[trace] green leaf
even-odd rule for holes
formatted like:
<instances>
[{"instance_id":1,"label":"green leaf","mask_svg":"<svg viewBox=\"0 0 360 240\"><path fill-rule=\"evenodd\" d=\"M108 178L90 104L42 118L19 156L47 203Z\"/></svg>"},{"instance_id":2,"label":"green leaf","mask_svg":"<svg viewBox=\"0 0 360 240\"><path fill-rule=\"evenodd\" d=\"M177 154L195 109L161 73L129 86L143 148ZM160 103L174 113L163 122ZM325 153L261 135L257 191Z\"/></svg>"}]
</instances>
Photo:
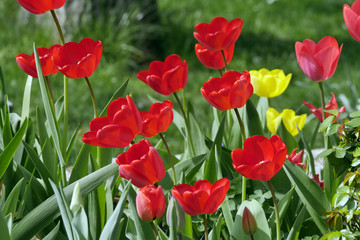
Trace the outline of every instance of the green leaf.
<instances>
[{"instance_id":1,"label":"green leaf","mask_svg":"<svg viewBox=\"0 0 360 240\"><path fill-rule=\"evenodd\" d=\"M25 86L24 94L23 96L22 111L21 116L22 122L27 118L29 118L30 108L31 91L32 83L33 78L30 76L28 76Z\"/></svg>"},{"instance_id":2,"label":"green leaf","mask_svg":"<svg viewBox=\"0 0 360 240\"><path fill-rule=\"evenodd\" d=\"M325 130L331 125L335 118L335 116L331 115L325 119L321 124L319 128L319 132L325 132Z\"/></svg>"},{"instance_id":3,"label":"green leaf","mask_svg":"<svg viewBox=\"0 0 360 240\"><path fill-rule=\"evenodd\" d=\"M301 141L307 152L309 157L310 166L311 168L311 173L314 175L316 173L315 168L315 164L314 157L312 153L312 149L309 146L309 145L305 139L305 138L302 131L299 130L298 127L297 127ZM315 135L317 132L316 130Z\"/></svg>"},{"instance_id":4,"label":"green leaf","mask_svg":"<svg viewBox=\"0 0 360 240\"><path fill-rule=\"evenodd\" d=\"M125 205L127 200L127 196L130 188L131 186L131 182L129 181L122 192L121 196L113 213L109 219L108 220L100 236L100 240L104 240L109 239L107 240L116 239L119 234L119 230L120 222Z\"/></svg>"},{"instance_id":5,"label":"green leaf","mask_svg":"<svg viewBox=\"0 0 360 240\"><path fill-rule=\"evenodd\" d=\"M287 153L289 154L291 153L293 149L298 148L298 144L296 140L286 129L282 121L277 130L279 134L280 137L287 147Z\"/></svg>"},{"instance_id":6,"label":"green leaf","mask_svg":"<svg viewBox=\"0 0 360 240\"><path fill-rule=\"evenodd\" d=\"M77 136L78 134L79 124L73 133L73 135L71 137L66 150L66 160L65 158L66 162L67 162L69 158L73 147Z\"/></svg>"},{"instance_id":7,"label":"green leaf","mask_svg":"<svg viewBox=\"0 0 360 240\"><path fill-rule=\"evenodd\" d=\"M24 179L22 178L14 187L7 198L1 210L4 216L8 215L10 213L15 213L16 211L17 203L19 202L19 198L20 192L23 186Z\"/></svg>"},{"instance_id":8,"label":"green leaf","mask_svg":"<svg viewBox=\"0 0 360 240\"><path fill-rule=\"evenodd\" d=\"M4 240L11 240L10 233L9 235L8 223L4 216L2 212L0 212L0 227L1 239Z\"/></svg>"},{"instance_id":9,"label":"green leaf","mask_svg":"<svg viewBox=\"0 0 360 240\"><path fill-rule=\"evenodd\" d=\"M191 132L190 132L195 150L195 155L198 155L203 154L207 152L207 148L204 141L205 137L203 133L200 129L198 124L195 119L192 113L189 114L189 119Z\"/></svg>"},{"instance_id":10,"label":"green leaf","mask_svg":"<svg viewBox=\"0 0 360 240\"><path fill-rule=\"evenodd\" d=\"M220 239L221 229L222 215L220 215L214 224L213 228L210 232L208 237L209 239L210 240L218 240Z\"/></svg>"},{"instance_id":11,"label":"green leaf","mask_svg":"<svg viewBox=\"0 0 360 240\"><path fill-rule=\"evenodd\" d=\"M271 239L271 235L269 226L268 225L265 213L263 209L259 203L255 200L247 200L243 202L242 203L239 208L235 218L235 222L233 230L231 234L231 239L237 240L240 239L249 239L249 235L248 235L243 231L242 224L242 220L244 208L247 207L251 212L256 220L257 226L257 230L254 235L254 239L269 240Z\"/></svg>"},{"instance_id":12,"label":"green leaf","mask_svg":"<svg viewBox=\"0 0 360 240\"><path fill-rule=\"evenodd\" d=\"M234 223L231 213L227 197L225 197L225 199L221 205L223 216L224 214L224 217L226 225L227 228L230 233L233 231Z\"/></svg>"},{"instance_id":13,"label":"green leaf","mask_svg":"<svg viewBox=\"0 0 360 240\"><path fill-rule=\"evenodd\" d=\"M76 159L75 163L73 167L69 181L69 183L72 183L81 178L86 176L88 173L88 166L90 151L92 147L93 146L84 143L83 144Z\"/></svg>"},{"instance_id":14,"label":"green leaf","mask_svg":"<svg viewBox=\"0 0 360 240\"><path fill-rule=\"evenodd\" d=\"M20 144L23 137L26 131L27 127L27 119L25 119L22 125L18 131L5 148L3 152L0 155L0 163L1 161L0 168L0 178L2 178L2 177L9 165L17 149Z\"/></svg>"},{"instance_id":15,"label":"green leaf","mask_svg":"<svg viewBox=\"0 0 360 240\"><path fill-rule=\"evenodd\" d=\"M54 229L42 239L45 240L53 240L57 239L57 236L60 228L61 222L62 221L59 221Z\"/></svg>"},{"instance_id":16,"label":"green leaf","mask_svg":"<svg viewBox=\"0 0 360 240\"><path fill-rule=\"evenodd\" d=\"M101 116L105 116L107 111L107 109L110 103L114 100L115 100L120 97L123 96L128 84L129 80L129 79L125 81L116 91L110 99L104 108L99 116L99 117Z\"/></svg>"},{"instance_id":17,"label":"green leaf","mask_svg":"<svg viewBox=\"0 0 360 240\"><path fill-rule=\"evenodd\" d=\"M7 95L6 88L6 87L5 81L3 73L1 66L0 67L0 76L1 86L2 94L3 96Z\"/></svg>"},{"instance_id":18,"label":"green leaf","mask_svg":"<svg viewBox=\"0 0 360 240\"><path fill-rule=\"evenodd\" d=\"M260 135L264 135L263 126L260 120L259 115L254 105L250 99L246 102L246 107L247 117L249 136Z\"/></svg>"},{"instance_id":19,"label":"green leaf","mask_svg":"<svg viewBox=\"0 0 360 240\"><path fill-rule=\"evenodd\" d=\"M329 230L326 225L326 221L322 218L322 214L327 210L331 209L331 204L327 200L324 193L320 187L312 180L307 176L303 170L289 161L285 161L284 168L286 173L293 185L295 185L295 189L302 202L303 202L314 221L319 229L323 233L321 234L326 234Z\"/></svg>"},{"instance_id":20,"label":"green leaf","mask_svg":"<svg viewBox=\"0 0 360 240\"><path fill-rule=\"evenodd\" d=\"M360 118L355 118L350 121L351 122L346 123L346 125L352 127L356 127L360 125Z\"/></svg>"},{"instance_id":21,"label":"green leaf","mask_svg":"<svg viewBox=\"0 0 360 240\"><path fill-rule=\"evenodd\" d=\"M262 125L263 130L266 126L266 113L269 108L269 104L268 98L264 97L260 97L258 102L256 110L257 110L259 117L260 121L262 124Z\"/></svg>"},{"instance_id":22,"label":"green leaf","mask_svg":"<svg viewBox=\"0 0 360 240\"><path fill-rule=\"evenodd\" d=\"M56 200L55 196L53 195L39 205L25 216L13 229L12 236L14 240L20 239L18 240L28 239L49 224L53 220L59 216L59 207ZM87 195L92 191L102 184L104 181L118 173L118 166L115 162L94 172L90 174L79 180L82 195L83 197ZM65 188L64 187L64 192L66 201L70 200L74 188L76 183L73 183Z\"/></svg>"},{"instance_id":23,"label":"green leaf","mask_svg":"<svg viewBox=\"0 0 360 240\"><path fill-rule=\"evenodd\" d=\"M350 113L350 116L351 118L360 117L360 111L357 111Z\"/></svg>"},{"instance_id":24,"label":"green leaf","mask_svg":"<svg viewBox=\"0 0 360 240\"><path fill-rule=\"evenodd\" d=\"M335 134L336 132L337 134L338 129L340 125L341 124L336 123L334 123L330 125L327 129L325 133L325 136L330 136Z\"/></svg>"},{"instance_id":25,"label":"green leaf","mask_svg":"<svg viewBox=\"0 0 360 240\"><path fill-rule=\"evenodd\" d=\"M316 159L322 159L330 155L333 151L333 149L327 149L323 151L314 158Z\"/></svg>"},{"instance_id":26,"label":"green leaf","mask_svg":"<svg viewBox=\"0 0 360 240\"><path fill-rule=\"evenodd\" d=\"M292 240L297 239L297 237L299 234L301 226L305 219L307 218L308 214L307 210L305 206L303 206L300 211L296 218L294 223L289 232L289 234L287 238L287 240Z\"/></svg>"}]
</instances>

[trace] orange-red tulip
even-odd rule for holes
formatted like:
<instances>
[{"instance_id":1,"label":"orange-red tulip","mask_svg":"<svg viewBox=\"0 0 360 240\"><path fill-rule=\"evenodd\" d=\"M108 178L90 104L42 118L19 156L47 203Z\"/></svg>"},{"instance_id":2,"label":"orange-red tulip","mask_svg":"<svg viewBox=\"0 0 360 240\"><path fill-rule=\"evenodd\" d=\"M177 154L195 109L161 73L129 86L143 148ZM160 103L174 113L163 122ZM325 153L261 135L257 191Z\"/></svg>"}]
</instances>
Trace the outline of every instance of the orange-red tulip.
<instances>
[{"instance_id":1,"label":"orange-red tulip","mask_svg":"<svg viewBox=\"0 0 360 240\"><path fill-rule=\"evenodd\" d=\"M213 52L204 47L200 44L196 44L195 47L195 52L200 62L208 68L213 69L221 69L225 67L223 56L221 52L222 51L219 51ZM225 57L228 65L231 61L233 56L235 45L233 45L233 46L224 51Z\"/></svg>"},{"instance_id":2,"label":"orange-red tulip","mask_svg":"<svg viewBox=\"0 0 360 240\"><path fill-rule=\"evenodd\" d=\"M139 190L136 197L136 206L139 217L144 221L151 221L155 219L158 219L162 217L165 211L165 198L162 187L160 186L156 187L152 185L148 185L140 189Z\"/></svg>"},{"instance_id":3,"label":"orange-red tulip","mask_svg":"<svg viewBox=\"0 0 360 240\"><path fill-rule=\"evenodd\" d=\"M342 48L342 44L339 48L337 40L330 36L326 36L317 43L309 39L307 39L302 42L296 42L295 47L296 54L299 65L302 70L311 80L319 82L319 81L323 81L331 77L335 72Z\"/></svg>"},{"instance_id":4,"label":"orange-red tulip","mask_svg":"<svg viewBox=\"0 0 360 240\"><path fill-rule=\"evenodd\" d=\"M115 148L121 148L129 145L132 140L141 132L142 128L142 122L140 114L137 107L129 95L125 98L119 98L115 100L110 103L107 112L107 116L95 118L90 123L90 132L85 133L82 138L83 142L88 144L102 147Z\"/></svg>"},{"instance_id":5,"label":"orange-red tulip","mask_svg":"<svg viewBox=\"0 0 360 240\"><path fill-rule=\"evenodd\" d=\"M83 38L79 43L73 42L69 42L62 46L61 47L58 54L53 57L54 62L57 66L59 71L65 75L70 78L77 78L90 77L97 67L101 59L103 46L101 41L95 41L90 38Z\"/></svg>"},{"instance_id":6,"label":"orange-red tulip","mask_svg":"<svg viewBox=\"0 0 360 240\"><path fill-rule=\"evenodd\" d=\"M244 106L246 102L251 96L253 93L253 87L250 81L250 75L248 71L244 71L241 73L234 71L228 71L223 74L221 78L213 78L203 84L203 87L201 88L201 92L205 99L213 106L218 109L223 111L228 110L234 108L240 108Z\"/></svg>"},{"instance_id":7,"label":"orange-red tulip","mask_svg":"<svg viewBox=\"0 0 360 240\"><path fill-rule=\"evenodd\" d=\"M193 216L200 214L210 214L214 213L224 200L227 192L230 186L230 180L226 178L222 178L213 184L206 180L200 180L196 182L193 186L186 184L175 185L172 194L177 200L180 205L186 213Z\"/></svg>"},{"instance_id":8,"label":"orange-red tulip","mask_svg":"<svg viewBox=\"0 0 360 240\"><path fill-rule=\"evenodd\" d=\"M260 135L255 135L257 136L250 137L245 140L243 149L236 149L232 151L231 155L233 162L233 167L242 175L246 177L254 180L269 181L282 167L284 163L286 158L287 148L278 135L273 135L269 140L265 137Z\"/></svg>"},{"instance_id":9,"label":"orange-red tulip","mask_svg":"<svg viewBox=\"0 0 360 240\"><path fill-rule=\"evenodd\" d=\"M130 179L132 180L132 184L140 188L147 185L151 185L160 181L165 177L165 168L162 160L157 150L153 147L151 145L147 139L143 139L137 143L132 145L127 152L122 153L117 157L116 161L119 165L119 175L124 178L129 180Z\"/></svg>"},{"instance_id":10,"label":"orange-red tulip","mask_svg":"<svg viewBox=\"0 0 360 240\"><path fill-rule=\"evenodd\" d=\"M345 4L344 3L343 10L343 14L344 20L349 32L354 39L359 42L360 42L360 0L356 0L352 5L351 8L349 5Z\"/></svg>"},{"instance_id":11,"label":"orange-red tulip","mask_svg":"<svg viewBox=\"0 0 360 240\"><path fill-rule=\"evenodd\" d=\"M52 57L58 53L60 47L61 46L57 44L52 46L48 49L44 47L38 48L37 49L41 66L42 72L44 76L53 75L51 74L56 74L58 71L52 59ZM28 55L23 53L16 55L16 61L19 67L27 74L33 77L34 78L38 78L38 76L35 62L34 53L31 54L33 55Z\"/></svg>"},{"instance_id":12,"label":"orange-red tulip","mask_svg":"<svg viewBox=\"0 0 360 240\"><path fill-rule=\"evenodd\" d=\"M143 126L142 130L141 135L147 137L152 137L162 132L166 132L173 119L173 112L172 110L173 104L170 100L166 100L162 103L155 103L151 105L150 110L151 111L140 111L140 113L142 118Z\"/></svg>"},{"instance_id":13,"label":"orange-red tulip","mask_svg":"<svg viewBox=\"0 0 360 240\"><path fill-rule=\"evenodd\" d=\"M169 95L184 88L187 82L188 72L188 66L186 60L182 61L180 57L176 54L172 54L167 57L164 62L158 61L153 61L150 65L148 70L142 70L137 74L137 78L139 79L149 86L155 91L161 94L165 95Z\"/></svg>"},{"instance_id":14,"label":"orange-red tulip","mask_svg":"<svg viewBox=\"0 0 360 240\"><path fill-rule=\"evenodd\" d=\"M65 1L66 0L17 0L20 5L30 12L34 14L42 14L48 11L60 8L64 5Z\"/></svg>"},{"instance_id":15,"label":"orange-red tulip","mask_svg":"<svg viewBox=\"0 0 360 240\"><path fill-rule=\"evenodd\" d=\"M215 51L226 50L233 46L240 35L243 24L243 20L239 18L234 19L229 23L225 18L221 17L216 17L209 23L211 24L203 23L197 24L195 27L196 32L193 33L194 36L201 45L211 51Z\"/></svg>"}]
</instances>

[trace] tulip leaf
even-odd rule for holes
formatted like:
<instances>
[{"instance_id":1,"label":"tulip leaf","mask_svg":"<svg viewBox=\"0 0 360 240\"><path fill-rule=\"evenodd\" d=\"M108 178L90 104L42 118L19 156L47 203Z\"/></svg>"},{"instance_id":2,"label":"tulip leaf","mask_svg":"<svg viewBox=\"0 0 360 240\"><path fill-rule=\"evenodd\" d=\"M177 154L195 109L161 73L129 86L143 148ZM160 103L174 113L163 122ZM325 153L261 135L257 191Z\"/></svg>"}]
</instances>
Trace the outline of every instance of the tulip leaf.
<instances>
[{"instance_id":1,"label":"tulip leaf","mask_svg":"<svg viewBox=\"0 0 360 240\"><path fill-rule=\"evenodd\" d=\"M249 133L249 138L250 136L259 135L264 135L263 126L260 120L259 115L257 111L255 106L249 98L246 103L247 121L247 126Z\"/></svg>"},{"instance_id":2,"label":"tulip leaf","mask_svg":"<svg viewBox=\"0 0 360 240\"><path fill-rule=\"evenodd\" d=\"M189 116L190 128L190 132L194 147L195 151L195 155L198 155L203 154L207 152L207 148L205 144L205 137L203 133L200 129L192 113L190 111Z\"/></svg>"},{"instance_id":3,"label":"tulip leaf","mask_svg":"<svg viewBox=\"0 0 360 240\"><path fill-rule=\"evenodd\" d=\"M99 117L104 116L106 115L107 111L107 109L110 103L120 97L124 95L126 89L129 81L129 79L127 79L116 91L112 96L100 114Z\"/></svg>"},{"instance_id":4,"label":"tulip leaf","mask_svg":"<svg viewBox=\"0 0 360 240\"><path fill-rule=\"evenodd\" d=\"M294 223L289 232L289 234L287 238L287 240L290 240L297 239L296 236L298 236L300 231L301 226L304 221L308 216L309 215L305 206L303 206L297 216Z\"/></svg>"},{"instance_id":5,"label":"tulip leaf","mask_svg":"<svg viewBox=\"0 0 360 240\"><path fill-rule=\"evenodd\" d=\"M42 239L45 240L53 240L57 239L57 236L60 228L61 222L59 221L54 229Z\"/></svg>"},{"instance_id":6,"label":"tulip leaf","mask_svg":"<svg viewBox=\"0 0 360 240\"><path fill-rule=\"evenodd\" d=\"M20 128L15 135L7 145L4 150L0 155L0 163L1 161L0 168L0 178L2 178L12 159L17 149L20 144L22 139L25 134L27 127L28 123L27 125L28 120L26 119L25 119Z\"/></svg>"},{"instance_id":7,"label":"tulip leaf","mask_svg":"<svg viewBox=\"0 0 360 240\"><path fill-rule=\"evenodd\" d=\"M26 119L24 118L29 118L30 108L30 102L31 92L32 82L33 78L30 76L28 76L25 86L25 88L23 98L22 109L21 118L23 122Z\"/></svg>"},{"instance_id":8,"label":"tulip leaf","mask_svg":"<svg viewBox=\"0 0 360 240\"><path fill-rule=\"evenodd\" d=\"M284 168L285 171L292 184L295 185L295 189L299 197L306 207L310 215L313 219L322 234L326 234L329 230L326 225L326 223L322 216L325 211L331 209L331 204L327 200L325 195L321 188L311 179L309 178L303 170L294 164L289 161L285 161Z\"/></svg>"},{"instance_id":9,"label":"tulip leaf","mask_svg":"<svg viewBox=\"0 0 360 240\"><path fill-rule=\"evenodd\" d=\"M23 186L24 179L22 178L14 187L10 193L9 196L7 196L6 200L3 206L2 207L1 211L5 217L7 214L16 212L17 202L18 204L20 192Z\"/></svg>"},{"instance_id":10,"label":"tulip leaf","mask_svg":"<svg viewBox=\"0 0 360 240\"><path fill-rule=\"evenodd\" d=\"M88 173L88 166L90 151L92 147L93 146L83 143L75 162L73 167L69 181L69 183L72 183L81 178L86 176Z\"/></svg>"},{"instance_id":11,"label":"tulip leaf","mask_svg":"<svg viewBox=\"0 0 360 240\"><path fill-rule=\"evenodd\" d=\"M220 238L221 231L222 215L220 215L214 224L213 228L210 232L208 237L209 239L210 240L219 240Z\"/></svg>"},{"instance_id":12,"label":"tulip leaf","mask_svg":"<svg viewBox=\"0 0 360 240\"><path fill-rule=\"evenodd\" d=\"M107 222L103 229L99 239L101 240L105 240L118 239L120 222L125 206L127 200L127 196L130 188L131 186L131 182L129 181L126 185L124 189L121 194L121 196L113 213Z\"/></svg>"},{"instance_id":13,"label":"tulip leaf","mask_svg":"<svg viewBox=\"0 0 360 240\"><path fill-rule=\"evenodd\" d=\"M42 229L59 216L59 207L56 200L56 197L53 195L47 199L26 215L17 223L13 229L12 236L14 240L21 239L28 239L33 236ZM106 180L116 174L118 170L118 165L115 163L113 163L94 172L84 177L78 181L82 190L81 193L83 197L87 195L99 186ZM72 195L76 182L64 188L64 193L66 201L68 201L71 199Z\"/></svg>"},{"instance_id":14,"label":"tulip leaf","mask_svg":"<svg viewBox=\"0 0 360 240\"><path fill-rule=\"evenodd\" d=\"M259 203L255 200L245 200L247 201L243 201L238 210L235 219L234 227L232 232L231 233L231 239L235 240L240 239L249 239L249 235L248 235L243 231L242 224L243 212L245 207L247 207L250 211L256 220L257 226L257 230L254 235L254 239L268 240L272 239L271 238L270 228L269 228L265 213L263 209Z\"/></svg>"},{"instance_id":15,"label":"tulip leaf","mask_svg":"<svg viewBox=\"0 0 360 240\"><path fill-rule=\"evenodd\" d=\"M298 144L296 140L286 129L282 121L281 124L279 126L277 131L278 131L280 137L287 147L287 153L289 154L294 150L292 149L298 148Z\"/></svg>"},{"instance_id":16,"label":"tulip leaf","mask_svg":"<svg viewBox=\"0 0 360 240\"><path fill-rule=\"evenodd\" d=\"M222 204L221 203L222 212L224 216L225 222L229 232L231 233L233 231L234 223L233 218L231 214L230 208L228 200L228 197L225 197L225 198Z\"/></svg>"},{"instance_id":17,"label":"tulip leaf","mask_svg":"<svg viewBox=\"0 0 360 240\"><path fill-rule=\"evenodd\" d=\"M258 102L257 105L256 109L258 113L260 121L262 124L262 128L265 129L266 125L266 113L269 108L269 102L267 97L260 97Z\"/></svg>"},{"instance_id":18,"label":"tulip leaf","mask_svg":"<svg viewBox=\"0 0 360 240\"><path fill-rule=\"evenodd\" d=\"M11 240L12 238L10 236L10 231L9 231L7 219L5 218L2 212L0 212L0 227L1 239L4 240Z\"/></svg>"},{"instance_id":19,"label":"tulip leaf","mask_svg":"<svg viewBox=\"0 0 360 240\"><path fill-rule=\"evenodd\" d=\"M312 175L315 175L315 163L311 148L309 146L305 139L303 132L298 129L298 126L297 128L299 132L299 135L303 145L305 148L307 152L308 153L311 170Z\"/></svg>"},{"instance_id":20,"label":"tulip leaf","mask_svg":"<svg viewBox=\"0 0 360 240\"><path fill-rule=\"evenodd\" d=\"M78 125L74 131L67 146L66 151L66 160L65 158L66 163L67 163L71 153L73 147L75 143L76 138L78 134L78 130L80 125Z\"/></svg>"}]
</instances>

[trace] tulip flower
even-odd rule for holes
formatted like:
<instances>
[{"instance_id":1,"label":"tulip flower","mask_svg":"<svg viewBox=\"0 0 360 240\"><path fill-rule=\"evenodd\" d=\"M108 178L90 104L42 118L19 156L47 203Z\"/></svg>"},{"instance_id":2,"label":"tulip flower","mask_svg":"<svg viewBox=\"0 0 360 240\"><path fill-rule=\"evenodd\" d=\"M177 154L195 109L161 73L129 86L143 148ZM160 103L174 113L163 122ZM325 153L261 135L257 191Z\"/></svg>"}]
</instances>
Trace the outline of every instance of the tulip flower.
<instances>
[{"instance_id":1,"label":"tulip flower","mask_svg":"<svg viewBox=\"0 0 360 240\"><path fill-rule=\"evenodd\" d=\"M240 36L241 31L243 24L243 20L239 18L234 19L229 23L225 18L221 17L216 17L209 23L211 24L203 23L197 24L195 27L196 32L193 33L194 36L199 43L204 47L213 52L222 50L226 50L232 47Z\"/></svg>"},{"instance_id":2,"label":"tulip flower","mask_svg":"<svg viewBox=\"0 0 360 240\"><path fill-rule=\"evenodd\" d=\"M66 0L17 0L18 3L28 11L34 14L42 14L48 11L60 8L64 5L65 1Z\"/></svg>"},{"instance_id":3,"label":"tulip flower","mask_svg":"<svg viewBox=\"0 0 360 240\"><path fill-rule=\"evenodd\" d=\"M44 76L53 75L51 74L56 74L58 71L52 59L52 56L56 55L59 51L60 45L57 44L52 46L48 49L44 47L38 48L37 49L41 66L42 72ZM38 78L38 76L35 62L34 53L31 54L33 55L28 55L23 53L16 55L16 61L19 67L27 74L33 77L34 78Z\"/></svg>"},{"instance_id":4,"label":"tulip flower","mask_svg":"<svg viewBox=\"0 0 360 240\"><path fill-rule=\"evenodd\" d=\"M226 178L222 178L213 184L206 180L200 180L196 182L193 186L186 184L175 185L172 191L172 195L176 198L178 202L185 212L186 213L192 216L200 214L210 214L214 213L224 200L227 192L230 186L230 180Z\"/></svg>"},{"instance_id":5,"label":"tulip flower","mask_svg":"<svg viewBox=\"0 0 360 240\"><path fill-rule=\"evenodd\" d=\"M304 169L305 171L306 167L305 163L302 162L303 154L303 150L300 150L297 154L297 148L295 148L291 153L290 155L286 155L286 159L300 167Z\"/></svg>"},{"instance_id":6,"label":"tulip flower","mask_svg":"<svg viewBox=\"0 0 360 240\"><path fill-rule=\"evenodd\" d=\"M280 124L282 119L282 115L275 109L273 108L269 108L266 113L266 117L267 127L270 132L274 134L276 134L278 127Z\"/></svg>"},{"instance_id":7,"label":"tulip flower","mask_svg":"<svg viewBox=\"0 0 360 240\"><path fill-rule=\"evenodd\" d=\"M162 160L157 150L153 147L151 145L147 139L142 139L142 140L134 144L129 148L127 152L122 153L117 157L116 161L119 165L119 175L124 178L132 181L132 184L140 188L148 185L152 185L162 180L165 176L165 168Z\"/></svg>"},{"instance_id":8,"label":"tulip flower","mask_svg":"<svg viewBox=\"0 0 360 240\"><path fill-rule=\"evenodd\" d=\"M148 185L140 189L137 194L136 199L136 206L139 217L144 221L151 221L155 219L158 219L162 217L165 211L165 207L166 205L165 201L165 197L161 186L156 187L152 185Z\"/></svg>"},{"instance_id":9,"label":"tulip flower","mask_svg":"<svg viewBox=\"0 0 360 240\"><path fill-rule=\"evenodd\" d=\"M318 118L320 122L323 122L323 118L322 109L321 107L317 108L312 104L307 102L304 99L303 102L306 106L310 108L310 112L312 113ZM334 93L330 93L332 94L332 98L330 99L329 103L325 105L325 110L338 110L338 106ZM338 114L335 118L334 120L335 122L338 118L340 114L345 112L345 108L343 105L338 112ZM330 113L326 113L326 118L330 116L331 115Z\"/></svg>"},{"instance_id":10,"label":"tulip flower","mask_svg":"<svg viewBox=\"0 0 360 240\"><path fill-rule=\"evenodd\" d=\"M182 61L180 57L176 54L172 54L166 58L164 62L158 61L153 61L150 65L148 70L142 70L137 74L137 78L139 79L149 86L155 91L161 94L165 95L169 95L184 88L187 82L188 72L188 66L186 60Z\"/></svg>"},{"instance_id":11,"label":"tulip flower","mask_svg":"<svg viewBox=\"0 0 360 240\"><path fill-rule=\"evenodd\" d=\"M344 3L343 10L343 14L344 20L349 32L354 39L359 42L360 42L360 0L356 0L352 5L351 8L349 5L345 4Z\"/></svg>"},{"instance_id":12,"label":"tulip flower","mask_svg":"<svg viewBox=\"0 0 360 240\"><path fill-rule=\"evenodd\" d=\"M172 110L173 104L170 100L166 100L162 103L155 103L151 105L150 110L151 111L141 111L140 114L142 118L143 126L141 133L140 133L142 136L149 137L149 138L166 131L173 120L173 112Z\"/></svg>"},{"instance_id":13,"label":"tulip flower","mask_svg":"<svg viewBox=\"0 0 360 240\"><path fill-rule=\"evenodd\" d=\"M319 82L323 81L331 77L335 72L342 48L342 44L339 48L337 40L330 36L325 36L316 44L313 40L307 39L302 42L296 42L295 47L296 54L299 65L302 70L310 79L314 81Z\"/></svg>"},{"instance_id":14,"label":"tulip flower","mask_svg":"<svg viewBox=\"0 0 360 240\"><path fill-rule=\"evenodd\" d=\"M244 145L243 149L236 149L232 151L231 155L233 162L233 167L242 175L246 177L254 180L269 181L282 167L284 163L286 158L287 148L278 135L273 135L269 140L265 137L260 135L256 135L248 138L244 141Z\"/></svg>"},{"instance_id":15,"label":"tulip flower","mask_svg":"<svg viewBox=\"0 0 360 240\"><path fill-rule=\"evenodd\" d=\"M76 79L79 78L90 77L97 67L101 59L103 46L101 41L95 41L90 38L83 38L79 43L73 42L69 42L62 46L61 47L57 55L53 56L53 60L59 71L68 77Z\"/></svg>"},{"instance_id":16,"label":"tulip flower","mask_svg":"<svg viewBox=\"0 0 360 240\"><path fill-rule=\"evenodd\" d=\"M250 71L251 78L251 82L254 88L254 93L261 97L265 97L269 98L276 97L283 93L287 88L289 83L292 76L291 73L285 76L284 71L279 69L275 69L270 71L267 69L263 68L258 71L254 70Z\"/></svg>"},{"instance_id":17,"label":"tulip flower","mask_svg":"<svg viewBox=\"0 0 360 240\"><path fill-rule=\"evenodd\" d=\"M213 69L221 69L225 67L225 65L222 53L219 51L213 52L204 47L200 44L196 44L195 47L195 51L196 55L200 62L208 68ZM233 56L235 45L233 45L233 46L224 51L225 57L228 65L231 61Z\"/></svg>"},{"instance_id":18,"label":"tulip flower","mask_svg":"<svg viewBox=\"0 0 360 240\"><path fill-rule=\"evenodd\" d=\"M253 87L250 82L250 76L249 72L245 71L241 73L234 71L228 71L223 74L221 78L212 78L207 82L204 83L202 89L201 87L201 92L205 99L213 106L218 109L223 111L235 108L240 108L244 106L246 102L251 96L253 92Z\"/></svg>"},{"instance_id":19,"label":"tulip flower","mask_svg":"<svg viewBox=\"0 0 360 240\"><path fill-rule=\"evenodd\" d=\"M137 107L129 95L125 98L119 98L115 100L110 103L107 112L107 116L102 117L98 117L94 119L90 122L90 132L85 133L83 136L82 141L88 144L102 147L113 148L121 148L129 145L132 140L141 132L142 128L142 122L140 114Z\"/></svg>"},{"instance_id":20,"label":"tulip flower","mask_svg":"<svg viewBox=\"0 0 360 240\"><path fill-rule=\"evenodd\" d=\"M299 133L297 127L301 130L304 126L307 115L305 114L297 115L296 116L294 111L290 109L284 109L282 113L277 112L274 108L269 108L266 113L267 122L267 126L270 132L271 132L276 135L276 132L281 120L282 120L284 125L286 129L292 136L296 136Z\"/></svg>"}]
</instances>

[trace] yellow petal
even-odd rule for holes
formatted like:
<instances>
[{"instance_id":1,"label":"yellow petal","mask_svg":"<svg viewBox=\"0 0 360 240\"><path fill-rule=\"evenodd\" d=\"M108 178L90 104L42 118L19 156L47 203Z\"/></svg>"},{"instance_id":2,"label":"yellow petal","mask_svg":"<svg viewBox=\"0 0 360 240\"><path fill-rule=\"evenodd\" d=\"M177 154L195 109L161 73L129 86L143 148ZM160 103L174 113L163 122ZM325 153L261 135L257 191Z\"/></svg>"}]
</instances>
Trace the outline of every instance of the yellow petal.
<instances>
[{"instance_id":1,"label":"yellow petal","mask_svg":"<svg viewBox=\"0 0 360 240\"><path fill-rule=\"evenodd\" d=\"M301 131L304 126L307 115L305 114L301 114L303 115L296 116L294 111L290 109L284 109L282 113L281 114L284 125L287 130L292 136L296 136L299 133L297 127L298 127Z\"/></svg>"},{"instance_id":2,"label":"yellow petal","mask_svg":"<svg viewBox=\"0 0 360 240\"><path fill-rule=\"evenodd\" d=\"M276 134L277 129L281 121L282 116L281 116L279 112L278 112L273 108L269 108L266 113L267 125L267 127L271 133Z\"/></svg>"}]
</instances>

